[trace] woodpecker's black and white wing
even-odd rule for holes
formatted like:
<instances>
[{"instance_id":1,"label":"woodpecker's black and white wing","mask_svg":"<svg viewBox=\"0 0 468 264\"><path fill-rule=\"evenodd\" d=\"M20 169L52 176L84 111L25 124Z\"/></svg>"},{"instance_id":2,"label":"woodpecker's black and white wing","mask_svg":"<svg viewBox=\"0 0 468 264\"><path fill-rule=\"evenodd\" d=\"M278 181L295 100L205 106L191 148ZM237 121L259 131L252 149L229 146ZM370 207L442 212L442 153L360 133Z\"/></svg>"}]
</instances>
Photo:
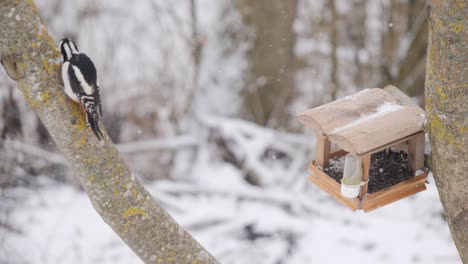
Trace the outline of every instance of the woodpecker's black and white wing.
<instances>
[{"instance_id":1,"label":"woodpecker's black and white wing","mask_svg":"<svg viewBox=\"0 0 468 264\"><path fill-rule=\"evenodd\" d=\"M102 136L102 132L100 131L98 123L102 114L102 109L100 95L100 90L98 85L96 69L93 63L89 57L83 53L73 54L73 55L66 66L68 68L63 70L67 70L67 75L69 84L69 88L76 97L79 103L83 106L86 111L88 124L99 139L100 140Z\"/></svg>"}]
</instances>

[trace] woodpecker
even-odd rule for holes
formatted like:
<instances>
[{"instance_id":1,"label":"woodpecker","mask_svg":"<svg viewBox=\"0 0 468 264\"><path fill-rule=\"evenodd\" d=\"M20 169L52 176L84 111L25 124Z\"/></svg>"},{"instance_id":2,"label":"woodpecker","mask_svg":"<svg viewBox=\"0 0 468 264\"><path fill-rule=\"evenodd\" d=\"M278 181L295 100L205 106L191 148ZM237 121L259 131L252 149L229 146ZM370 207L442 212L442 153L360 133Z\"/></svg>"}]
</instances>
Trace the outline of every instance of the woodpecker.
<instances>
[{"instance_id":1,"label":"woodpecker","mask_svg":"<svg viewBox=\"0 0 468 264\"><path fill-rule=\"evenodd\" d=\"M86 113L86 122L88 128L90 126L99 141L103 136L100 130L99 125L100 116L102 116L102 108L100 96L100 89L96 69L93 62L86 54L79 52L75 43L70 39L66 38L61 40L60 47L63 58L62 71L62 77L64 84L64 90L68 97L74 101L79 103Z\"/></svg>"}]
</instances>

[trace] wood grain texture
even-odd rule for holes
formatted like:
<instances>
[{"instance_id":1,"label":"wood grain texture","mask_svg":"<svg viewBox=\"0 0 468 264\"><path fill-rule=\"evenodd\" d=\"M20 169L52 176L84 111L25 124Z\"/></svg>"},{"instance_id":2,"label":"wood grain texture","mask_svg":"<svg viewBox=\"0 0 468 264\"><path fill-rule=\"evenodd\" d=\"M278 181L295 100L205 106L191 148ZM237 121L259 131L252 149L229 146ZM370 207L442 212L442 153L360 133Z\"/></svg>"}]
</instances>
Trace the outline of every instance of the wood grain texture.
<instances>
[{"instance_id":1,"label":"wood grain texture","mask_svg":"<svg viewBox=\"0 0 468 264\"><path fill-rule=\"evenodd\" d=\"M331 147L331 143L329 139L328 141L328 138L321 135L316 135L316 165L325 168L329 166L329 162Z\"/></svg>"},{"instance_id":2,"label":"wood grain texture","mask_svg":"<svg viewBox=\"0 0 468 264\"><path fill-rule=\"evenodd\" d=\"M361 157L361 162L363 176L362 177L362 182L364 182L364 185L362 185L360 190L359 199L361 199L367 194L369 177L370 171L371 155L369 154Z\"/></svg>"},{"instance_id":3,"label":"wood grain texture","mask_svg":"<svg viewBox=\"0 0 468 264\"><path fill-rule=\"evenodd\" d=\"M379 88L370 88L352 96L348 96L327 104L318 107L297 115L297 117L305 126L310 128L325 135L329 134L335 129L350 123L365 114L372 113L379 106L385 102L397 102L397 100L389 93Z\"/></svg>"},{"instance_id":4,"label":"wood grain texture","mask_svg":"<svg viewBox=\"0 0 468 264\"><path fill-rule=\"evenodd\" d=\"M309 169L311 173L309 177L310 181L315 184L323 190L328 193L335 199L339 202L350 208L353 212L360 208L359 207L359 199L357 198L352 199L346 198L341 195L341 185L334 180L315 166L315 161L311 161L313 162L309 165Z\"/></svg>"},{"instance_id":5,"label":"wood grain texture","mask_svg":"<svg viewBox=\"0 0 468 264\"><path fill-rule=\"evenodd\" d=\"M329 138L332 143L336 143L341 148L356 155L363 155L374 151L380 147L392 143L421 131L424 118L424 111L413 102L410 98L393 86L388 86L384 89L376 88L364 90L354 95L346 97L310 110L296 116L305 126L314 130L317 135L322 135Z\"/></svg>"},{"instance_id":6,"label":"wood grain texture","mask_svg":"<svg viewBox=\"0 0 468 264\"><path fill-rule=\"evenodd\" d=\"M385 87L384 90L390 93L401 105L410 106L417 106L417 104L409 97L399 89L396 87L392 85L389 85Z\"/></svg>"},{"instance_id":7,"label":"wood grain texture","mask_svg":"<svg viewBox=\"0 0 468 264\"><path fill-rule=\"evenodd\" d=\"M409 180L400 183L374 193L369 194L369 193L364 196L361 203L361 207L366 213L399 200L412 195L419 192L426 190L425 182L427 178L428 173L427 171L420 175L414 177Z\"/></svg>"},{"instance_id":8,"label":"wood grain texture","mask_svg":"<svg viewBox=\"0 0 468 264\"><path fill-rule=\"evenodd\" d=\"M334 132L329 135L331 141L347 151L357 155L361 155L372 152L389 143L397 142L398 140L422 131L422 118L420 121L417 115L421 114L421 110L414 107L408 107L400 111L392 112L374 119Z\"/></svg>"},{"instance_id":9,"label":"wood grain texture","mask_svg":"<svg viewBox=\"0 0 468 264\"><path fill-rule=\"evenodd\" d=\"M408 148L409 166L412 171L414 171L425 168L424 167L424 160L425 138L425 134L423 133L418 133L418 134L414 136L410 139L408 141Z\"/></svg>"},{"instance_id":10,"label":"wood grain texture","mask_svg":"<svg viewBox=\"0 0 468 264\"><path fill-rule=\"evenodd\" d=\"M321 189L331 195L336 200L354 211L361 209L367 212L369 212L384 206L422 191L426 190L425 182L429 171L426 169L423 173L408 180L371 194L367 193L367 184L361 187L361 191L358 198L351 199L343 197L341 194L341 185L317 167L316 161L312 161L309 166L310 173L309 180ZM366 155L363 159L362 165L363 171L369 171L370 167L370 155ZM330 154L331 157L335 157L345 155L345 151L341 150ZM369 173L363 175L363 181L367 181L369 178Z\"/></svg>"}]
</instances>

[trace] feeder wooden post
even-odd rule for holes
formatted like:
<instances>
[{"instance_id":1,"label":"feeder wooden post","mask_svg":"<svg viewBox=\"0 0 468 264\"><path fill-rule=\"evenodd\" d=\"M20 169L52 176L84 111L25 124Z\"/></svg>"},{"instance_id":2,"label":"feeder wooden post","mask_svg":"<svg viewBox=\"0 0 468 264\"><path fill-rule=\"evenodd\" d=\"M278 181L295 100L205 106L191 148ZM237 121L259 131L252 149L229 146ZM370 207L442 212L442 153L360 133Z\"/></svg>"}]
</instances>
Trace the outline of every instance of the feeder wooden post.
<instances>
[{"instance_id":1,"label":"feeder wooden post","mask_svg":"<svg viewBox=\"0 0 468 264\"><path fill-rule=\"evenodd\" d=\"M361 156L362 171L363 175L362 176L362 180L365 184L362 186L360 191L359 198L362 199L367 192L368 188L369 175L370 171L371 154L366 154L368 155Z\"/></svg>"},{"instance_id":2,"label":"feeder wooden post","mask_svg":"<svg viewBox=\"0 0 468 264\"><path fill-rule=\"evenodd\" d=\"M419 169L425 168L424 167L424 157L425 137L424 133L420 133L409 139L408 144L409 168L414 172Z\"/></svg>"},{"instance_id":3,"label":"feeder wooden post","mask_svg":"<svg viewBox=\"0 0 468 264\"><path fill-rule=\"evenodd\" d=\"M329 158L331 149L331 143L328 138L320 134L317 134L316 137L316 165L321 167L324 168L328 167Z\"/></svg>"}]
</instances>

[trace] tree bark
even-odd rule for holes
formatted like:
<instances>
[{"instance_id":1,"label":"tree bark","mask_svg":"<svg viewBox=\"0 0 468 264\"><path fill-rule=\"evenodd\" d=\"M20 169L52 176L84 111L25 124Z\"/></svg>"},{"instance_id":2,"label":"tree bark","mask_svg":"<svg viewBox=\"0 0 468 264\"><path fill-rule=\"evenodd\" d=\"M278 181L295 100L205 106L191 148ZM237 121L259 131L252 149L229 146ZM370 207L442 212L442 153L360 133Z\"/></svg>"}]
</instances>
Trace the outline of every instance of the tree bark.
<instances>
[{"instance_id":1,"label":"tree bark","mask_svg":"<svg viewBox=\"0 0 468 264\"><path fill-rule=\"evenodd\" d=\"M408 96L416 96L423 95L424 91L425 68L427 43L428 39L428 25L427 16L424 5L419 7L419 9L409 8L412 13L408 12L409 17L413 18L407 23L411 25L411 29L406 34L410 35L411 40L407 51L406 51L404 56L399 63L399 71L395 80L396 86L405 92Z\"/></svg>"},{"instance_id":2,"label":"tree bark","mask_svg":"<svg viewBox=\"0 0 468 264\"><path fill-rule=\"evenodd\" d=\"M100 143L85 124L84 115L77 104L67 98L60 84L59 72L61 56L38 13L37 8L32 0L1 0L0 5L0 55L2 64L10 77L17 81L18 87L29 105L35 110L55 141L86 191L94 207L104 220L145 263L216 263L218 262L163 210L131 172L104 130L104 139Z\"/></svg>"},{"instance_id":3,"label":"tree bark","mask_svg":"<svg viewBox=\"0 0 468 264\"><path fill-rule=\"evenodd\" d=\"M329 33L331 48L330 60L331 60L330 74L331 88L330 93L331 97L331 101L335 101L337 98L337 94L339 89L338 70L338 65L337 52L339 44L338 43L338 15L335 3L335 0L328 0L329 10L330 8L331 17Z\"/></svg>"},{"instance_id":4,"label":"tree bark","mask_svg":"<svg viewBox=\"0 0 468 264\"><path fill-rule=\"evenodd\" d=\"M467 72L468 64L468 22L467 18L468 8L466 1L458 0L447 1L443 0L430 0L429 5L429 42L427 54L426 77L426 110L428 123L426 129L429 134L432 147L431 160L431 167L444 209L446 218L452 234L453 239L463 263L468 263L468 144L468 76Z\"/></svg>"},{"instance_id":5,"label":"tree bark","mask_svg":"<svg viewBox=\"0 0 468 264\"><path fill-rule=\"evenodd\" d=\"M287 110L295 91L294 79L296 59L294 53L296 37L293 27L297 11L297 0L258 0L254 1L248 0L237 0L237 6L241 14L243 23L255 31L255 37L252 47L247 53L249 66L246 86L244 95L243 114L258 124L271 127L288 127L290 120L290 115Z\"/></svg>"},{"instance_id":6,"label":"tree bark","mask_svg":"<svg viewBox=\"0 0 468 264\"><path fill-rule=\"evenodd\" d=\"M365 48L367 35L366 29L367 21L367 15L366 10L367 4L365 0L354 0L352 6L352 11L345 15L345 18L348 24L348 27L345 34L347 34L350 40L353 45L354 55L354 62L355 68L353 80L354 80L354 86L358 88L366 87L365 82L366 68L359 55Z\"/></svg>"}]
</instances>

